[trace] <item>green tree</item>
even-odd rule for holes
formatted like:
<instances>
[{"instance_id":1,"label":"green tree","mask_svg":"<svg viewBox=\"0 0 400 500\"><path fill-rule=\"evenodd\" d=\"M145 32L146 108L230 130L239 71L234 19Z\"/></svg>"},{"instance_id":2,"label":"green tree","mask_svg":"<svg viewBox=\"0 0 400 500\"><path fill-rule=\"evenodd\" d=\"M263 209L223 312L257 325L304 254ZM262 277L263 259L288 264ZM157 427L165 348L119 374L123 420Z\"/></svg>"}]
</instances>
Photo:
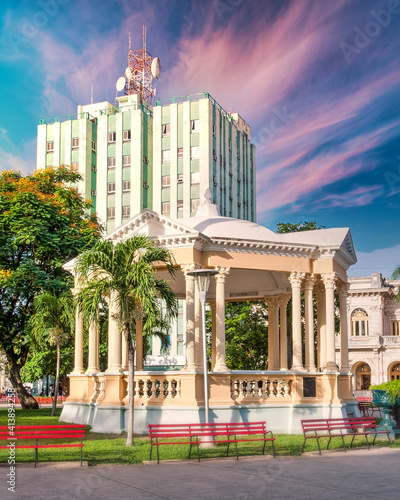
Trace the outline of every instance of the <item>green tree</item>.
<instances>
[{"instance_id":1,"label":"green tree","mask_svg":"<svg viewBox=\"0 0 400 500\"><path fill-rule=\"evenodd\" d=\"M85 277L80 291L77 295L77 302L87 321L96 321L98 307L102 297L111 297L113 309L117 311L116 319L126 337L128 350L129 398L129 408L126 446L131 446L133 442L134 414L134 355L135 351L134 342L135 334L133 330L137 323L145 320L144 329L154 327L161 314L169 318L175 317L177 313L177 302L173 291L164 279L158 278L156 264L162 264L171 279L175 276L175 261L172 253L167 249L158 246L148 236L138 235L114 245L112 241L106 240L97 243L93 249L83 253L78 257L75 272L80 277ZM163 308L160 299L164 301Z\"/></svg>"},{"instance_id":2,"label":"green tree","mask_svg":"<svg viewBox=\"0 0 400 500\"><path fill-rule=\"evenodd\" d=\"M324 226L317 226L316 222L304 222L300 221L299 223L295 224L287 223L283 223L281 222L277 224L277 233L281 234L286 233L304 231L306 231L323 229L326 227Z\"/></svg>"},{"instance_id":3,"label":"green tree","mask_svg":"<svg viewBox=\"0 0 400 500\"><path fill-rule=\"evenodd\" d=\"M28 320L34 313L33 301L35 296L44 291L58 294L72 287L72 277L61 267L65 262L73 258L79 253L91 247L99 237L102 229L95 214L90 213L91 202L83 199L68 184L81 180L81 176L68 167L63 166L56 168L46 168L25 176L15 171L3 171L0 175L0 349L6 356L9 368L9 377L24 409L39 408L36 400L28 394L23 386L20 371L27 359L32 342L32 335Z\"/></svg>"},{"instance_id":4,"label":"green tree","mask_svg":"<svg viewBox=\"0 0 400 500\"><path fill-rule=\"evenodd\" d=\"M268 366L268 317L267 306L263 301L247 302L233 302L227 303L226 310L226 361L228 368L239 370L266 370Z\"/></svg>"},{"instance_id":5,"label":"green tree","mask_svg":"<svg viewBox=\"0 0 400 500\"><path fill-rule=\"evenodd\" d=\"M52 412L55 417L59 383L60 367L60 348L71 338L74 328L74 307L72 293L69 291L57 296L47 292L40 294L34 298L34 307L35 313L30 320L33 334L39 345L47 342L51 345L56 346L57 357L56 362L56 371Z\"/></svg>"}]
</instances>

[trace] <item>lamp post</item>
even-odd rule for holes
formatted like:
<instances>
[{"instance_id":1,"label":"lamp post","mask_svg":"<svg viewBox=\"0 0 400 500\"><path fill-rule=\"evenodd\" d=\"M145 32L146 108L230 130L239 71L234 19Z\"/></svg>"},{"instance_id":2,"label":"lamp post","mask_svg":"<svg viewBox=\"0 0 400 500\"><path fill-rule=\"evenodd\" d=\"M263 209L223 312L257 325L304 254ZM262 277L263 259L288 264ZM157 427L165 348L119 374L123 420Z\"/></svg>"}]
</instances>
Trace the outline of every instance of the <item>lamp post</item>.
<instances>
[{"instance_id":1,"label":"lamp post","mask_svg":"<svg viewBox=\"0 0 400 500\"><path fill-rule=\"evenodd\" d=\"M201 307L203 350L203 360L204 382L205 415L205 422L209 424L209 392L208 377L207 354L206 329L206 320L205 305L211 276L218 274L218 271L211 269L200 269L187 272L187 275L195 276L199 294Z\"/></svg>"}]
</instances>

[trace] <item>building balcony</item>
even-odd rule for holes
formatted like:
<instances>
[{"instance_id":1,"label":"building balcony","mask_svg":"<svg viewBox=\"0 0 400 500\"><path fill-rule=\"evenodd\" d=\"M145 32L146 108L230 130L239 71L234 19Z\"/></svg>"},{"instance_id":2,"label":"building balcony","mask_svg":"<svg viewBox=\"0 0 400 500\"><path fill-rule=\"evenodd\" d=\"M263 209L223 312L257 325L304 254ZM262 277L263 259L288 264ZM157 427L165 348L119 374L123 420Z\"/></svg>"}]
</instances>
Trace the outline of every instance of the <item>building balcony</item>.
<instances>
[{"instance_id":1,"label":"building balcony","mask_svg":"<svg viewBox=\"0 0 400 500\"><path fill-rule=\"evenodd\" d=\"M394 336L391 335L387 336L353 336L349 337L349 348L360 348L367 347L376 348L380 346L396 346L400 347L400 336ZM340 335L335 335L335 345L336 349L340 349Z\"/></svg>"}]
</instances>

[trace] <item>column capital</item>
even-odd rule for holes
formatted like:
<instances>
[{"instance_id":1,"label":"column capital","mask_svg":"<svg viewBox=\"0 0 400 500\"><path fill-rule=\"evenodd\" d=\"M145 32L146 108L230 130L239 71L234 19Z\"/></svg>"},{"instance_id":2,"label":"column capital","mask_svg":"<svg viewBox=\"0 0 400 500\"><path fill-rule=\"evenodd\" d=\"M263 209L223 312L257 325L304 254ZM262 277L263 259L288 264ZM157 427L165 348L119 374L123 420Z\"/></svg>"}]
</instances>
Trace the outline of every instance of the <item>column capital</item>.
<instances>
[{"instance_id":1,"label":"column capital","mask_svg":"<svg viewBox=\"0 0 400 500\"><path fill-rule=\"evenodd\" d=\"M315 275L312 273L307 273L304 279L304 289L311 290L312 290L316 279Z\"/></svg>"},{"instance_id":2,"label":"column capital","mask_svg":"<svg viewBox=\"0 0 400 500\"><path fill-rule=\"evenodd\" d=\"M230 271L230 267L216 266L215 269L216 271L217 269L218 273L215 277L216 282L225 282L226 278Z\"/></svg>"},{"instance_id":3,"label":"column capital","mask_svg":"<svg viewBox=\"0 0 400 500\"><path fill-rule=\"evenodd\" d=\"M275 296L265 297L265 303L267 304L268 308L273 308L278 306L279 304L278 297Z\"/></svg>"},{"instance_id":4,"label":"column capital","mask_svg":"<svg viewBox=\"0 0 400 500\"><path fill-rule=\"evenodd\" d=\"M306 275L306 273L304 272L293 271L289 274L288 275L288 279L292 286L293 287L301 287L301 285Z\"/></svg>"},{"instance_id":5,"label":"column capital","mask_svg":"<svg viewBox=\"0 0 400 500\"><path fill-rule=\"evenodd\" d=\"M286 308L291 298L291 295L281 295L277 297L277 302L279 307L282 308Z\"/></svg>"},{"instance_id":6,"label":"column capital","mask_svg":"<svg viewBox=\"0 0 400 500\"><path fill-rule=\"evenodd\" d=\"M334 288L338 277L337 273L333 272L331 273L327 273L321 274L321 278L325 286L325 289L330 288Z\"/></svg>"},{"instance_id":7,"label":"column capital","mask_svg":"<svg viewBox=\"0 0 400 500\"><path fill-rule=\"evenodd\" d=\"M186 279L191 278L195 279L194 278L194 276L187 276L187 272L202 268L203 267L196 263L185 263L180 265L181 270L185 276Z\"/></svg>"},{"instance_id":8,"label":"column capital","mask_svg":"<svg viewBox=\"0 0 400 500\"><path fill-rule=\"evenodd\" d=\"M338 280L336 286L337 286L337 290L340 296L341 295L345 295L347 298L347 294L350 287L350 284L347 282L343 282L345 281Z\"/></svg>"}]
</instances>

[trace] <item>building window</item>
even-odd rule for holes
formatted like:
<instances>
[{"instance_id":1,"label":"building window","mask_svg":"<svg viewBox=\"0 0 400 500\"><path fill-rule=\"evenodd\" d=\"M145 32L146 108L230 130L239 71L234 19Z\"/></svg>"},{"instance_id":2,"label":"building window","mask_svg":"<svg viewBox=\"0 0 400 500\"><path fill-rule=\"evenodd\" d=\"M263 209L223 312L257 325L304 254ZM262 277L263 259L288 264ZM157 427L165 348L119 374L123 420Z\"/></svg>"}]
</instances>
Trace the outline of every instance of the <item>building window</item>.
<instances>
[{"instance_id":1,"label":"building window","mask_svg":"<svg viewBox=\"0 0 400 500\"><path fill-rule=\"evenodd\" d=\"M115 207L109 207L107 210L107 216L108 220L115 219Z\"/></svg>"},{"instance_id":2,"label":"building window","mask_svg":"<svg viewBox=\"0 0 400 500\"><path fill-rule=\"evenodd\" d=\"M216 137L216 128L214 122L212 125L212 133L213 137Z\"/></svg>"},{"instance_id":3,"label":"building window","mask_svg":"<svg viewBox=\"0 0 400 500\"><path fill-rule=\"evenodd\" d=\"M183 148L178 148L178 159L182 159L183 157Z\"/></svg>"},{"instance_id":4,"label":"building window","mask_svg":"<svg viewBox=\"0 0 400 500\"><path fill-rule=\"evenodd\" d=\"M178 174L177 177L177 182L178 184L182 184L184 180L184 175L182 174Z\"/></svg>"},{"instance_id":5,"label":"building window","mask_svg":"<svg viewBox=\"0 0 400 500\"><path fill-rule=\"evenodd\" d=\"M131 164L131 155L126 155L122 157L122 164L123 168L130 168Z\"/></svg>"},{"instance_id":6,"label":"building window","mask_svg":"<svg viewBox=\"0 0 400 500\"><path fill-rule=\"evenodd\" d=\"M170 123L166 124L163 124L162 127L162 135L163 137L168 136L170 135L170 131L171 125Z\"/></svg>"},{"instance_id":7,"label":"building window","mask_svg":"<svg viewBox=\"0 0 400 500\"><path fill-rule=\"evenodd\" d=\"M390 371L390 380L399 380L400 378L400 363L395 363L392 367Z\"/></svg>"},{"instance_id":8,"label":"building window","mask_svg":"<svg viewBox=\"0 0 400 500\"><path fill-rule=\"evenodd\" d=\"M74 192L78 194L78 187L71 187L71 188Z\"/></svg>"},{"instance_id":9,"label":"building window","mask_svg":"<svg viewBox=\"0 0 400 500\"><path fill-rule=\"evenodd\" d=\"M93 153L96 153L96 142L92 140L91 143L91 148Z\"/></svg>"},{"instance_id":10,"label":"building window","mask_svg":"<svg viewBox=\"0 0 400 500\"><path fill-rule=\"evenodd\" d=\"M200 204L200 199L192 199L191 202L191 211L192 215L195 215L197 211Z\"/></svg>"},{"instance_id":11,"label":"building window","mask_svg":"<svg viewBox=\"0 0 400 500\"><path fill-rule=\"evenodd\" d=\"M130 190L131 185L131 181L129 180L125 180L127 181L123 181L123 192L129 192Z\"/></svg>"},{"instance_id":12,"label":"building window","mask_svg":"<svg viewBox=\"0 0 400 500\"><path fill-rule=\"evenodd\" d=\"M165 188L169 188L170 186L170 177L169 175L167 176L162 176L162 186L163 190Z\"/></svg>"},{"instance_id":13,"label":"building window","mask_svg":"<svg viewBox=\"0 0 400 500\"><path fill-rule=\"evenodd\" d=\"M123 133L123 141L125 142L129 142L131 139L131 130L124 130Z\"/></svg>"},{"instance_id":14,"label":"building window","mask_svg":"<svg viewBox=\"0 0 400 500\"><path fill-rule=\"evenodd\" d=\"M194 133L199 132L199 120L191 120L191 132Z\"/></svg>"},{"instance_id":15,"label":"building window","mask_svg":"<svg viewBox=\"0 0 400 500\"><path fill-rule=\"evenodd\" d=\"M95 165L93 164L91 164L91 169L93 172L97 172L97 169Z\"/></svg>"},{"instance_id":16,"label":"building window","mask_svg":"<svg viewBox=\"0 0 400 500\"><path fill-rule=\"evenodd\" d=\"M122 209L122 216L125 220L126 219L130 217L130 206L123 206Z\"/></svg>"},{"instance_id":17,"label":"building window","mask_svg":"<svg viewBox=\"0 0 400 500\"><path fill-rule=\"evenodd\" d=\"M198 185L200 182L200 172L195 172L191 173L191 185Z\"/></svg>"},{"instance_id":18,"label":"building window","mask_svg":"<svg viewBox=\"0 0 400 500\"><path fill-rule=\"evenodd\" d=\"M170 213L170 202L162 202L162 208L161 210L162 214L167 215L171 214Z\"/></svg>"},{"instance_id":19,"label":"building window","mask_svg":"<svg viewBox=\"0 0 400 500\"><path fill-rule=\"evenodd\" d=\"M351 332L352 336L369 336L369 320L367 312L363 309L358 308L353 311L351 316L352 328Z\"/></svg>"},{"instance_id":20,"label":"building window","mask_svg":"<svg viewBox=\"0 0 400 500\"><path fill-rule=\"evenodd\" d=\"M79 162L72 162L71 167L73 171L78 172L79 170Z\"/></svg>"},{"instance_id":21,"label":"building window","mask_svg":"<svg viewBox=\"0 0 400 500\"><path fill-rule=\"evenodd\" d=\"M54 141L51 141L47 142L47 153L50 153L54 151Z\"/></svg>"},{"instance_id":22,"label":"building window","mask_svg":"<svg viewBox=\"0 0 400 500\"><path fill-rule=\"evenodd\" d=\"M177 202L177 206L178 214L183 212L183 200L178 200Z\"/></svg>"},{"instance_id":23,"label":"building window","mask_svg":"<svg viewBox=\"0 0 400 500\"><path fill-rule=\"evenodd\" d=\"M111 182L109 183L108 184L108 194L115 194L115 186L116 186L115 182Z\"/></svg>"},{"instance_id":24,"label":"building window","mask_svg":"<svg viewBox=\"0 0 400 500\"><path fill-rule=\"evenodd\" d=\"M356 390L368 390L371 383L371 369L369 365L366 363L362 362L357 365L357 366L355 370L356 380Z\"/></svg>"},{"instance_id":25,"label":"building window","mask_svg":"<svg viewBox=\"0 0 400 500\"><path fill-rule=\"evenodd\" d=\"M109 157L108 160L108 167L109 171L111 169L115 169L116 165L116 157Z\"/></svg>"},{"instance_id":26,"label":"building window","mask_svg":"<svg viewBox=\"0 0 400 500\"><path fill-rule=\"evenodd\" d=\"M170 150L163 150L162 153L162 163L169 163L171 158L170 155Z\"/></svg>"},{"instance_id":27,"label":"building window","mask_svg":"<svg viewBox=\"0 0 400 500\"><path fill-rule=\"evenodd\" d=\"M199 157L200 151L200 147L198 146L192 146L191 149L191 160L200 158Z\"/></svg>"},{"instance_id":28,"label":"building window","mask_svg":"<svg viewBox=\"0 0 400 500\"><path fill-rule=\"evenodd\" d=\"M109 144L117 142L116 141L116 132L109 132L108 135L108 142Z\"/></svg>"},{"instance_id":29,"label":"building window","mask_svg":"<svg viewBox=\"0 0 400 500\"><path fill-rule=\"evenodd\" d=\"M232 145L232 141L230 137L229 139L229 151L231 151Z\"/></svg>"},{"instance_id":30,"label":"building window","mask_svg":"<svg viewBox=\"0 0 400 500\"><path fill-rule=\"evenodd\" d=\"M79 147L79 138L73 138L72 141L72 149L78 149Z\"/></svg>"},{"instance_id":31,"label":"building window","mask_svg":"<svg viewBox=\"0 0 400 500\"><path fill-rule=\"evenodd\" d=\"M400 321L398 320L396 321L392 321L392 335L399 336L400 334Z\"/></svg>"}]
</instances>

